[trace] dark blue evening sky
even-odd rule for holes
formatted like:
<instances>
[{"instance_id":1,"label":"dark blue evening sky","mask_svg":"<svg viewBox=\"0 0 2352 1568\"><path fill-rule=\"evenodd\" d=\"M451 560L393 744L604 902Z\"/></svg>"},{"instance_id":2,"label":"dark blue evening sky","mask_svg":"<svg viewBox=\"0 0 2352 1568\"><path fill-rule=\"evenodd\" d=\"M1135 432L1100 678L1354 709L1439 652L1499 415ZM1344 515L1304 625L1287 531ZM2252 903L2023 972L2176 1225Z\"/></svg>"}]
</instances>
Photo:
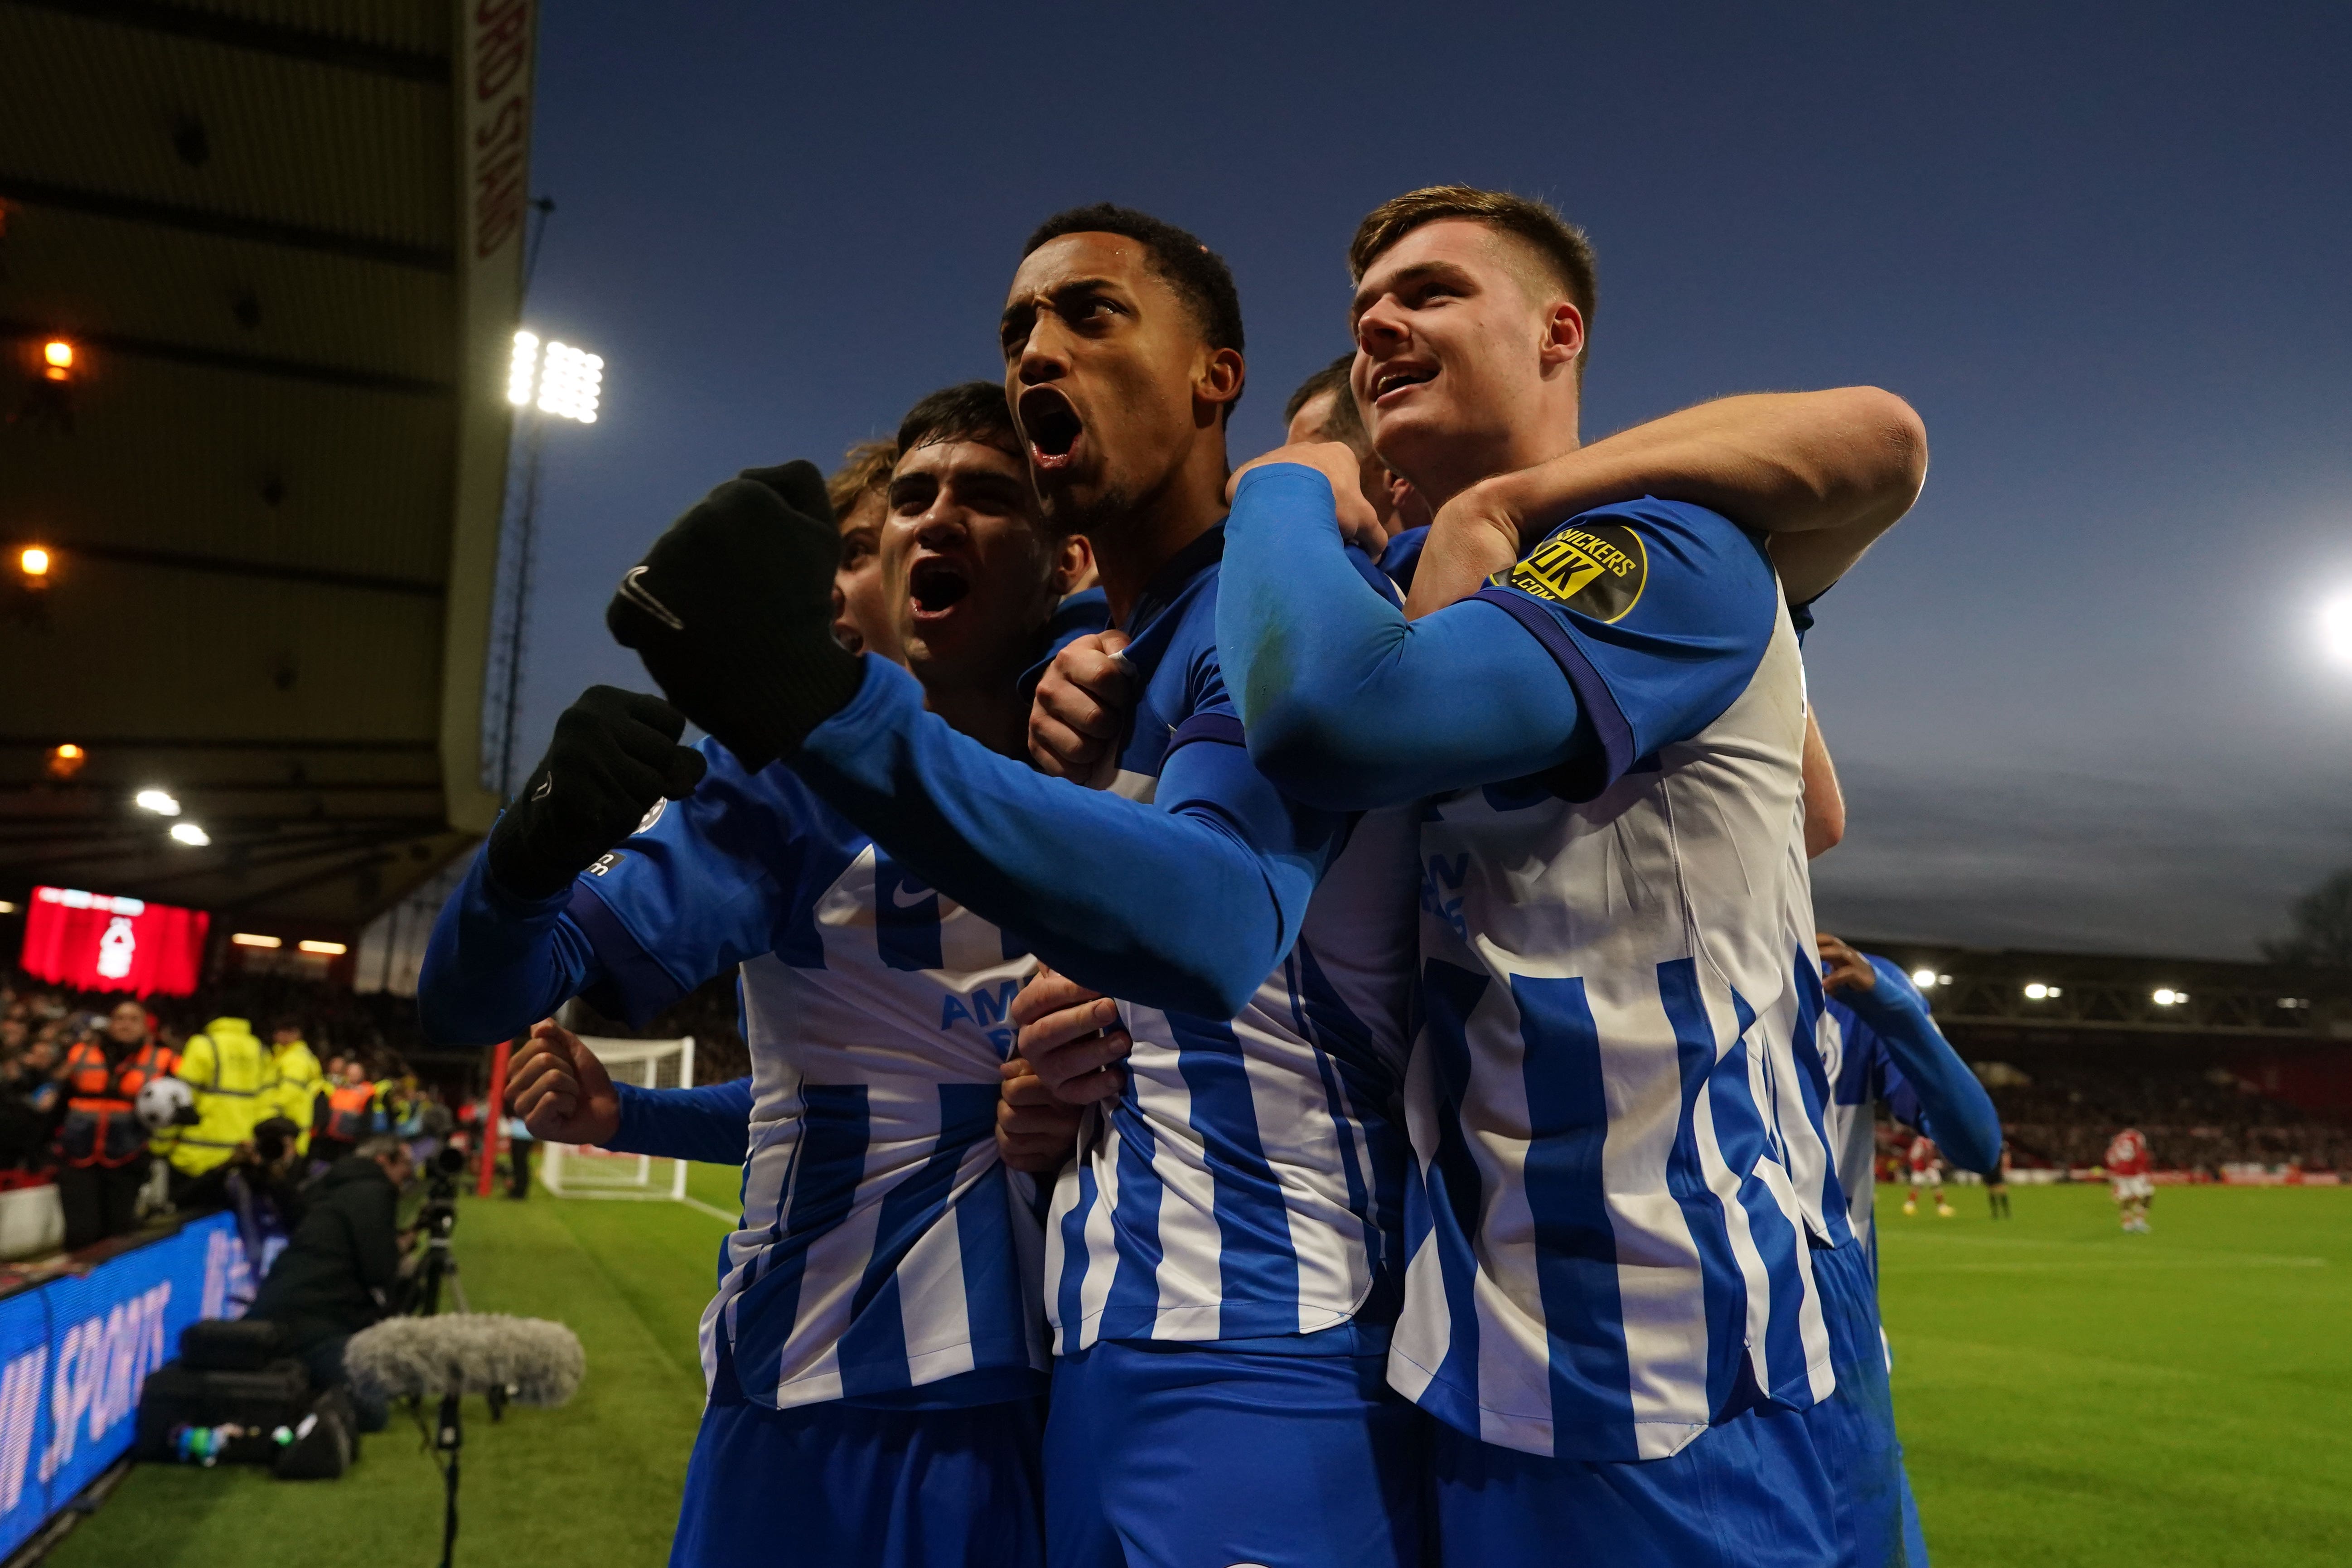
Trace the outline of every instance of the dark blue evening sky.
<instances>
[{"instance_id":1,"label":"dark blue evening sky","mask_svg":"<svg viewBox=\"0 0 2352 1568\"><path fill-rule=\"evenodd\" d=\"M1935 462L1921 506L1822 606L1808 668L1853 814L1848 843L1816 868L1823 921L1862 935L2239 957L2281 927L2291 894L2352 858L2352 671L2325 664L2315 618L2327 595L2352 589L2352 7L1495 5L1435 6L551 6L541 46L534 188L557 199L527 320L605 356L604 419L549 436L522 751L535 755L560 710L588 682L647 683L600 626L609 585L665 522L734 469L806 454L826 464L939 384L999 374L993 323L1024 235L1054 209L1108 197L1191 226L1232 262L1247 314L1251 387L1233 426L1236 460L1272 445L1289 387L1343 347L1344 242L1363 210L1403 188L1453 179L1547 196L1591 234L1602 261L1586 416L1587 438L1725 392L1874 382L1909 397L1928 423Z\"/></svg>"}]
</instances>

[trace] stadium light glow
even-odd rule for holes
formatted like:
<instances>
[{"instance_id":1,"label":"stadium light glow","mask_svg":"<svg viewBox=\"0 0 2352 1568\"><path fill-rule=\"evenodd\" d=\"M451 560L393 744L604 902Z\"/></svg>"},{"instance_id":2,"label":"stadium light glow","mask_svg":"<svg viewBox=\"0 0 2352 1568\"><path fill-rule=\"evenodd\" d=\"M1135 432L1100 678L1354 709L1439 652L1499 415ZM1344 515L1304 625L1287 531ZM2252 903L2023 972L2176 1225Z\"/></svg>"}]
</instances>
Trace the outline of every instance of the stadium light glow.
<instances>
[{"instance_id":1,"label":"stadium light glow","mask_svg":"<svg viewBox=\"0 0 2352 1568\"><path fill-rule=\"evenodd\" d=\"M508 399L517 408L535 405L541 412L588 425L597 420L604 361L600 357L558 341L544 342L528 331L516 331L509 366Z\"/></svg>"},{"instance_id":2,"label":"stadium light glow","mask_svg":"<svg viewBox=\"0 0 2352 1568\"><path fill-rule=\"evenodd\" d=\"M348 952L347 945L341 942L304 940L297 942L298 951L305 953L325 956L341 956Z\"/></svg>"},{"instance_id":3,"label":"stadium light glow","mask_svg":"<svg viewBox=\"0 0 2352 1568\"><path fill-rule=\"evenodd\" d=\"M600 400L603 358L553 340L546 344L539 379L539 410L585 424L595 422Z\"/></svg>"},{"instance_id":4,"label":"stadium light glow","mask_svg":"<svg viewBox=\"0 0 2352 1568\"><path fill-rule=\"evenodd\" d=\"M19 570L27 578L42 578L47 575L53 563L51 552L47 549L38 546L26 546L19 552L18 562Z\"/></svg>"},{"instance_id":5,"label":"stadium light glow","mask_svg":"<svg viewBox=\"0 0 2352 1568\"><path fill-rule=\"evenodd\" d=\"M2063 994L2062 988L2034 981L2024 985L2023 994L2028 999L2035 1001L2056 998Z\"/></svg>"},{"instance_id":6,"label":"stadium light glow","mask_svg":"<svg viewBox=\"0 0 2352 1568\"><path fill-rule=\"evenodd\" d=\"M1915 984L1923 990L1931 988L1937 984L1937 976L1934 971L1923 968L1913 972L1910 977Z\"/></svg>"},{"instance_id":7,"label":"stadium light glow","mask_svg":"<svg viewBox=\"0 0 2352 1568\"><path fill-rule=\"evenodd\" d=\"M510 362L508 397L510 404L519 407L529 405L532 401L537 375L540 341L536 335L526 331L519 331L515 333Z\"/></svg>"},{"instance_id":8,"label":"stadium light glow","mask_svg":"<svg viewBox=\"0 0 2352 1568\"><path fill-rule=\"evenodd\" d=\"M2337 595L2322 607L2320 622L2323 643L2330 658L2342 668L2352 668L2352 592Z\"/></svg>"},{"instance_id":9,"label":"stadium light glow","mask_svg":"<svg viewBox=\"0 0 2352 1568\"><path fill-rule=\"evenodd\" d=\"M0 899L0 915L13 915L18 911L18 906L12 901Z\"/></svg>"},{"instance_id":10,"label":"stadium light glow","mask_svg":"<svg viewBox=\"0 0 2352 1568\"><path fill-rule=\"evenodd\" d=\"M230 939L233 944L245 947L268 950L274 950L282 946L282 939L270 935L240 931L233 933Z\"/></svg>"},{"instance_id":11,"label":"stadium light glow","mask_svg":"<svg viewBox=\"0 0 2352 1568\"><path fill-rule=\"evenodd\" d=\"M70 342L61 339L48 341L44 346L44 359L47 364L58 369L68 370L72 367L75 358L75 350Z\"/></svg>"},{"instance_id":12,"label":"stadium light glow","mask_svg":"<svg viewBox=\"0 0 2352 1568\"><path fill-rule=\"evenodd\" d=\"M141 790L134 797L134 804L140 808L165 816L178 816L182 809L179 802L166 792L157 788Z\"/></svg>"},{"instance_id":13,"label":"stadium light glow","mask_svg":"<svg viewBox=\"0 0 2352 1568\"><path fill-rule=\"evenodd\" d=\"M2171 1006L2188 1002L2189 998L2188 994L2169 987L2159 987L2153 992L2152 999L2158 1006Z\"/></svg>"},{"instance_id":14,"label":"stadium light glow","mask_svg":"<svg viewBox=\"0 0 2352 1568\"><path fill-rule=\"evenodd\" d=\"M208 846L211 841L207 833L200 826L193 823L182 822L173 826L169 831L169 836L177 842L189 847L201 847Z\"/></svg>"}]
</instances>

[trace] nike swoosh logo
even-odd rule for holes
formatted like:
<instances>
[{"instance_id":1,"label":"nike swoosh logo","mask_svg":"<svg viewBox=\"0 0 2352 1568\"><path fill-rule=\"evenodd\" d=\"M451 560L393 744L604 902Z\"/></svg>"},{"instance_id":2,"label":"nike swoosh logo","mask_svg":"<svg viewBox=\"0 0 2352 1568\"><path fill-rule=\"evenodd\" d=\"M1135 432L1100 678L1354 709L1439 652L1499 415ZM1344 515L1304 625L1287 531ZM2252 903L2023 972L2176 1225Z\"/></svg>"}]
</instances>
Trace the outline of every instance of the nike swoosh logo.
<instances>
[{"instance_id":1,"label":"nike swoosh logo","mask_svg":"<svg viewBox=\"0 0 2352 1568\"><path fill-rule=\"evenodd\" d=\"M672 630L683 631L684 622L650 593L639 581L648 569L642 564L629 569L625 574L618 591L622 596L654 616Z\"/></svg>"},{"instance_id":2,"label":"nike swoosh logo","mask_svg":"<svg viewBox=\"0 0 2352 1568\"><path fill-rule=\"evenodd\" d=\"M898 885L892 888L891 895L894 905L901 909L911 909L934 899L938 896L934 889L924 888L910 889L907 885Z\"/></svg>"}]
</instances>

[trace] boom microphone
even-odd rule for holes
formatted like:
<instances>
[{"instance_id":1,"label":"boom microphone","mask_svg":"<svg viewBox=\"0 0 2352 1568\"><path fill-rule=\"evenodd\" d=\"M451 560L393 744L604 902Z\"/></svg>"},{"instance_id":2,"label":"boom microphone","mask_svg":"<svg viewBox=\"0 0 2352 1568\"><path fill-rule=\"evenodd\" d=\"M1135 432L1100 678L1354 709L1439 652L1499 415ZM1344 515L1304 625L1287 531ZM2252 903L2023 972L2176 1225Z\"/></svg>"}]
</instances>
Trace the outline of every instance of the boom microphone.
<instances>
[{"instance_id":1,"label":"boom microphone","mask_svg":"<svg viewBox=\"0 0 2352 1568\"><path fill-rule=\"evenodd\" d=\"M439 1399L471 1394L502 1396L526 1405L558 1406L571 1399L584 1373L584 1352L573 1331L556 1321L492 1313L457 1313L425 1317L394 1317L355 1333L347 1343L344 1366L356 1385L393 1400L415 1397Z\"/></svg>"}]
</instances>

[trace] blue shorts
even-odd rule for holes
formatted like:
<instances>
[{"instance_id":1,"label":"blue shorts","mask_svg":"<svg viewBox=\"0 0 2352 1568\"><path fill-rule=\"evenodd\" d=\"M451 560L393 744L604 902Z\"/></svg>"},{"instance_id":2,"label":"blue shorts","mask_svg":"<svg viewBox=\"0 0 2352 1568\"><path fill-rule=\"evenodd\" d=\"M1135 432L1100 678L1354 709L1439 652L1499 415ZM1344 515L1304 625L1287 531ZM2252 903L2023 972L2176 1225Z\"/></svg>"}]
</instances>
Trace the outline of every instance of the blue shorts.
<instances>
[{"instance_id":1,"label":"blue shorts","mask_svg":"<svg viewBox=\"0 0 2352 1568\"><path fill-rule=\"evenodd\" d=\"M1038 1457L1043 1427L1042 1399L936 1410L880 1410L828 1403L781 1410L740 1401L707 1405L688 1468L679 1525L669 1559L672 1568L784 1568L793 1564L908 1568L1036 1568L1044 1562Z\"/></svg>"},{"instance_id":2,"label":"blue shorts","mask_svg":"<svg viewBox=\"0 0 2352 1568\"><path fill-rule=\"evenodd\" d=\"M1548 1458L1486 1444L1441 1424L1433 1437L1434 1507L1446 1562L1497 1565L1604 1563L1617 1568L1877 1568L1906 1563L1903 1479L1870 1264L1858 1245L1811 1253L1839 1390L1807 1412L1759 1405L1712 1427L1672 1458L1630 1463Z\"/></svg>"},{"instance_id":3,"label":"blue shorts","mask_svg":"<svg viewBox=\"0 0 2352 1568\"><path fill-rule=\"evenodd\" d=\"M1057 1360L1045 1446L1048 1560L1054 1568L1223 1568L1240 1563L1279 1568L1412 1568L1422 1562L1427 1418L1384 1384L1385 1356L1294 1355L1150 1342L1105 1342Z\"/></svg>"}]
</instances>

